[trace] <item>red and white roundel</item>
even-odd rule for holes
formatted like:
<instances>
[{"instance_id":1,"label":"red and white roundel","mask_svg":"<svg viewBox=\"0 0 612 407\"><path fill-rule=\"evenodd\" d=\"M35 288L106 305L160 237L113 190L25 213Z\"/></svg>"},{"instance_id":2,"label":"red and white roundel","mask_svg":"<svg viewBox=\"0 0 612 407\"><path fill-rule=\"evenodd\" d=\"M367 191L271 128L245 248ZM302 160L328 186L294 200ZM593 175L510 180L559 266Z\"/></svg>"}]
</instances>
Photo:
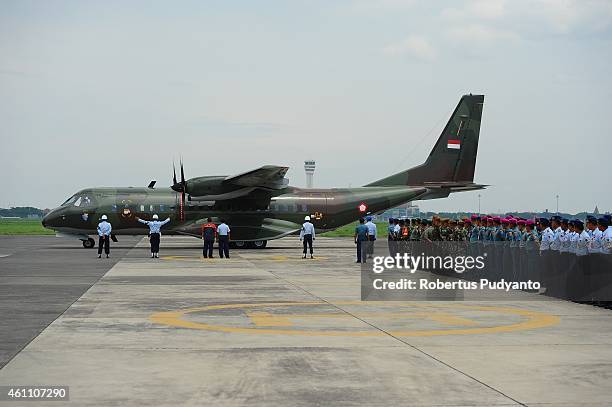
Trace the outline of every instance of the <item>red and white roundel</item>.
<instances>
[{"instance_id":1,"label":"red and white roundel","mask_svg":"<svg viewBox=\"0 0 612 407\"><path fill-rule=\"evenodd\" d=\"M361 203L358 207L359 211L362 212L366 212L367 210L367 205L365 203Z\"/></svg>"}]
</instances>

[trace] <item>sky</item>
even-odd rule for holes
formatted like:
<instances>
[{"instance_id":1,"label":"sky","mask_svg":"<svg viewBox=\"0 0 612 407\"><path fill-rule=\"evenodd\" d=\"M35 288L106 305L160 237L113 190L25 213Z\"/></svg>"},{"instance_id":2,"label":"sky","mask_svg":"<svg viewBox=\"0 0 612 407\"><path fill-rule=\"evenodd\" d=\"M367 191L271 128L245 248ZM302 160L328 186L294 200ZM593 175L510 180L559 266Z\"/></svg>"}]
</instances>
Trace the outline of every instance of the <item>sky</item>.
<instances>
[{"instance_id":1,"label":"sky","mask_svg":"<svg viewBox=\"0 0 612 407\"><path fill-rule=\"evenodd\" d=\"M486 94L475 181L492 185L485 191L454 194L450 198L418 202L422 211L477 211L480 192L482 212L556 209L556 194L562 212L612 210L612 183L610 176L612 93L612 2L607 0L511 0L419 1L415 0L293 1L0 1L0 207L20 206L55 207L80 188L100 186L146 186L152 178L161 186L171 185L173 161L183 158L187 177L236 174L267 164L286 165L291 185L305 186L304 159L316 159L317 166L314 178L316 187L356 187L423 162L463 93Z\"/></svg>"}]
</instances>

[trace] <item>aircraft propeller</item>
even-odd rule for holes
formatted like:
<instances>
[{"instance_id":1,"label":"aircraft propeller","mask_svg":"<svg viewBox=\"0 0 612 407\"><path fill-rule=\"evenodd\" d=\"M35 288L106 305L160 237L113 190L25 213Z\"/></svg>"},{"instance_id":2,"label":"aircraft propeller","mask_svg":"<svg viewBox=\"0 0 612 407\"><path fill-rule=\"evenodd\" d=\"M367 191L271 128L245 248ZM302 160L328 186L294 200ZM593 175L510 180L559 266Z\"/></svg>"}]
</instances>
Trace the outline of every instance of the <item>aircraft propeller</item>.
<instances>
[{"instance_id":1,"label":"aircraft propeller","mask_svg":"<svg viewBox=\"0 0 612 407\"><path fill-rule=\"evenodd\" d=\"M187 186L185 178L182 157L180 163L180 168L181 178L180 182L177 182L175 165L173 162L173 184L171 187L171 189L177 192L181 192L180 204L179 209L179 217L181 221L184 221L184 211L185 195L187 192Z\"/></svg>"}]
</instances>

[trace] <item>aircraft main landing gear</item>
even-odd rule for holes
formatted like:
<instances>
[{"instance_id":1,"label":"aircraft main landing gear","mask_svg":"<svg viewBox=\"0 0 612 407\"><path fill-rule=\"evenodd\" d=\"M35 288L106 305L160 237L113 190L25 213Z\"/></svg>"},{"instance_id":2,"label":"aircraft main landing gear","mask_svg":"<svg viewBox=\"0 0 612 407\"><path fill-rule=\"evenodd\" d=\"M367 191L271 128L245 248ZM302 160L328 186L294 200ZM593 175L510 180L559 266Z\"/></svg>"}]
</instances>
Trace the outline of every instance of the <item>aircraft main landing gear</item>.
<instances>
[{"instance_id":1,"label":"aircraft main landing gear","mask_svg":"<svg viewBox=\"0 0 612 407\"><path fill-rule=\"evenodd\" d=\"M89 238L86 240L82 240L83 247L86 248L94 248L95 246L95 241L93 238Z\"/></svg>"},{"instance_id":2,"label":"aircraft main landing gear","mask_svg":"<svg viewBox=\"0 0 612 407\"><path fill-rule=\"evenodd\" d=\"M262 249L266 247L267 245L267 241L265 240L257 240L252 242L252 247L256 249Z\"/></svg>"},{"instance_id":3,"label":"aircraft main landing gear","mask_svg":"<svg viewBox=\"0 0 612 407\"><path fill-rule=\"evenodd\" d=\"M234 241L230 242L230 246L231 248L242 249L261 249L265 248L267 244L267 240L258 240L256 241L247 241L249 242L241 241Z\"/></svg>"}]
</instances>

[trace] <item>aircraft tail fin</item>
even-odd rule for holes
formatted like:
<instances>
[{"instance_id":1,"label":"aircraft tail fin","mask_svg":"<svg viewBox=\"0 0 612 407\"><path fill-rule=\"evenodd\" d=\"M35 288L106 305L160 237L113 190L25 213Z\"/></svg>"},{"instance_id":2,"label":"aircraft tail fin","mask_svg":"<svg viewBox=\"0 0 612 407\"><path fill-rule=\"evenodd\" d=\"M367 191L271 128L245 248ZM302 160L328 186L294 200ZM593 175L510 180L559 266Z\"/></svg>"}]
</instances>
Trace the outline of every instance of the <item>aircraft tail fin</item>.
<instances>
[{"instance_id":1,"label":"aircraft tail fin","mask_svg":"<svg viewBox=\"0 0 612 407\"><path fill-rule=\"evenodd\" d=\"M427 159L423 164L371 183L365 186L395 186L406 185L410 186L431 185L469 184L473 183L483 105L484 101L484 95L475 95L469 94L462 97L432 150Z\"/></svg>"}]
</instances>

